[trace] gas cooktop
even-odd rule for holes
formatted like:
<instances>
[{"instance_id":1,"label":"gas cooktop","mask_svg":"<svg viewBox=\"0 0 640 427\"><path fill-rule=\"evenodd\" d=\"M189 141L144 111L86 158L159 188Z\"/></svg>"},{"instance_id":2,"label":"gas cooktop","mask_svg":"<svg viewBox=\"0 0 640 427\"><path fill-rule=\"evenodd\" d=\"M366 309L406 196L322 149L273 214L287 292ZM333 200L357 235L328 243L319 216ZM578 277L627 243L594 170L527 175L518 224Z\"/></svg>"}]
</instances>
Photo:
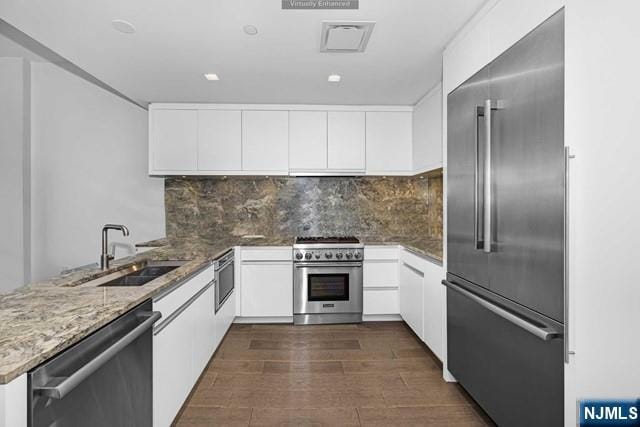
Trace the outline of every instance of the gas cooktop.
<instances>
[{"instance_id":1,"label":"gas cooktop","mask_svg":"<svg viewBox=\"0 0 640 427\"><path fill-rule=\"evenodd\" d=\"M319 236L303 237L297 236L295 242L297 244L356 244L360 243L359 239L354 236Z\"/></svg>"}]
</instances>

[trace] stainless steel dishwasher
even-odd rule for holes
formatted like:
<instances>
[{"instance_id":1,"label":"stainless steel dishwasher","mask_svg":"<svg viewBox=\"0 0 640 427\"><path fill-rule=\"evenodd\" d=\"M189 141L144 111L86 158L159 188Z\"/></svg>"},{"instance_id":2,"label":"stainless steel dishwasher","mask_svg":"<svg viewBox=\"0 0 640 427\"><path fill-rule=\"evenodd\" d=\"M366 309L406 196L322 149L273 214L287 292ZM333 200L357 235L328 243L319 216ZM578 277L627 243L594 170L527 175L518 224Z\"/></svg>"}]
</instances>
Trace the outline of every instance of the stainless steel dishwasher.
<instances>
[{"instance_id":1,"label":"stainless steel dishwasher","mask_svg":"<svg viewBox=\"0 0 640 427\"><path fill-rule=\"evenodd\" d=\"M152 426L152 326L162 315L158 312L153 312L151 301L147 301L126 313L66 350L28 373L29 426L92 426L96 427L129 426Z\"/></svg>"}]
</instances>

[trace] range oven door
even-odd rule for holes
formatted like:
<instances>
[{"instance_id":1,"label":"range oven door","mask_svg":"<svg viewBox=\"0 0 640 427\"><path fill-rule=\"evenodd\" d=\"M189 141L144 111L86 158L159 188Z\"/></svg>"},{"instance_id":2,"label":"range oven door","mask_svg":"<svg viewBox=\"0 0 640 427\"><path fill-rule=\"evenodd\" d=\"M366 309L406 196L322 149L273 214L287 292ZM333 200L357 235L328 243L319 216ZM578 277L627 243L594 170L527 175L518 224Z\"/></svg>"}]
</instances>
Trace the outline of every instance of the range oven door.
<instances>
[{"instance_id":1,"label":"range oven door","mask_svg":"<svg viewBox=\"0 0 640 427\"><path fill-rule=\"evenodd\" d=\"M361 313L363 305L362 297L363 280L361 263L336 262L328 263L300 263L294 264L294 314L319 314L342 313Z\"/></svg>"}]
</instances>

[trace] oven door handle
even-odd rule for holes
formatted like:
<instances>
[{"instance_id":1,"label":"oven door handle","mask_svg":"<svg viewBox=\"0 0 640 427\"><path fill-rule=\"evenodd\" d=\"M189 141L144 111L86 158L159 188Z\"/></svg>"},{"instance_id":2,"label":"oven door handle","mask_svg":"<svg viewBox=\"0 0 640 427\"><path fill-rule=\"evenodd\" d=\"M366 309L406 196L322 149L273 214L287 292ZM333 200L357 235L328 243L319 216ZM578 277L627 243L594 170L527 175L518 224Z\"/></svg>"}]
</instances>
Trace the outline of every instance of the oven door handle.
<instances>
[{"instance_id":1,"label":"oven door handle","mask_svg":"<svg viewBox=\"0 0 640 427\"><path fill-rule=\"evenodd\" d=\"M322 262L313 262L307 263L304 262L300 263L293 263L296 268L320 267L334 267L357 268L362 268L362 263L358 263L336 262L332 263Z\"/></svg>"}]
</instances>

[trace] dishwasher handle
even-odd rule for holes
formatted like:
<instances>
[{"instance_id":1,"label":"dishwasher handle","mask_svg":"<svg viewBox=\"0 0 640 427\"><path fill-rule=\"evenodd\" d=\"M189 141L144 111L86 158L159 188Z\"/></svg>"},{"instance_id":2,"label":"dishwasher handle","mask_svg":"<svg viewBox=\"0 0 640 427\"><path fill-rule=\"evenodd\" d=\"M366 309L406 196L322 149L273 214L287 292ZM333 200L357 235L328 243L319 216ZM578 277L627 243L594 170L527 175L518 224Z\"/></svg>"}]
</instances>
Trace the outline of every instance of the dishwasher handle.
<instances>
[{"instance_id":1,"label":"dishwasher handle","mask_svg":"<svg viewBox=\"0 0 640 427\"><path fill-rule=\"evenodd\" d=\"M146 312L141 315L145 320L108 348L68 377L54 377L45 385L33 387L34 392L41 395L56 399L62 399L76 387L128 345L130 344L145 332L150 329L157 320L161 318L161 313L156 311L151 312Z\"/></svg>"}]
</instances>

